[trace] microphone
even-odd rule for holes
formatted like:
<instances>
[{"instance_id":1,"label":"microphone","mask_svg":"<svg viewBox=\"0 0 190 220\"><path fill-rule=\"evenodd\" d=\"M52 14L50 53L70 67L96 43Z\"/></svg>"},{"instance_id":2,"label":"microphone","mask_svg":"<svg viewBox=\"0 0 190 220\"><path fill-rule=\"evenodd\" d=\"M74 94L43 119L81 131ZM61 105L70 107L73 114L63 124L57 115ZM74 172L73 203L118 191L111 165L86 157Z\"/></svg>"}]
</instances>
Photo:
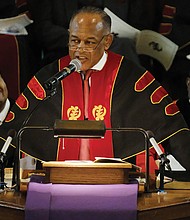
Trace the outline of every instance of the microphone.
<instances>
[{"instance_id":1,"label":"microphone","mask_svg":"<svg viewBox=\"0 0 190 220\"><path fill-rule=\"evenodd\" d=\"M72 73L72 72L80 70L80 69L82 65L80 61L81 60L75 59L71 60L71 61L68 66L64 68L59 72L57 73L49 79L44 83L44 88L47 90L52 90L57 83Z\"/></svg>"},{"instance_id":2,"label":"microphone","mask_svg":"<svg viewBox=\"0 0 190 220\"><path fill-rule=\"evenodd\" d=\"M154 135L152 131L147 131L147 134L150 142L154 148L161 160L164 165L164 162L166 166L169 171L171 171L170 162L170 161L162 151L159 146L154 137Z\"/></svg>"},{"instance_id":3,"label":"microphone","mask_svg":"<svg viewBox=\"0 0 190 220\"><path fill-rule=\"evenodd\" d=\"M11 142L12 142L12 140L16 135L16 131L14 129L10 129L12 130L9 130L6 141L5 142L1 150L0 155L0 163L1 165L4 161L4 158Z\"/></svg>"}]
</instances>

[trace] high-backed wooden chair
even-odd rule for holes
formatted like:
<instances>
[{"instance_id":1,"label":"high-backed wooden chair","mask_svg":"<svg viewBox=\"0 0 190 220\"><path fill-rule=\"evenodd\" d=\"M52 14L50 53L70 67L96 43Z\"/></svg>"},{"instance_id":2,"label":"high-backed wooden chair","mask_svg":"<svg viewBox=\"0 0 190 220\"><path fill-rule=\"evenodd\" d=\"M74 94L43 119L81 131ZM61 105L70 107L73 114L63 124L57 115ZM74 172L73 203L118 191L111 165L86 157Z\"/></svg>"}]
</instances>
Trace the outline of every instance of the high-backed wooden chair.
<instances>
[{"instance_id":1,"label":"high-backed wooden chair","mask_svg":"<svg viewBox=\"0 0 190 220\"><path fill-rule=\"evenodd\" d=\"M39 54L36 48L35 43L32 39L32 32L29 24L28 29L29 35L25 36L17 36L5 34L0 34L0 73L5 81L7 85L9 93L9 98L16 100L16 99L24 89L31 78L35 74L38 69L38 59ZM17 5L19 14L26 13L30 18L30 13L29 13L27 4L27 0L17 0Z\"/></svg>"},{"instance_id":2,"label":"high-backed wooden chair","mask_svg":"<svg viewBox=\"0 0 190 220\"><path fill-rule=\"evenodd\" d=\"M0 34L0 73L2 76L7 85L9 93L9 96L10 98L15 100L18 96L20 93L20 74L19 53L18 42L15 36L10 35Z\"/></svg>"}]
</instances>

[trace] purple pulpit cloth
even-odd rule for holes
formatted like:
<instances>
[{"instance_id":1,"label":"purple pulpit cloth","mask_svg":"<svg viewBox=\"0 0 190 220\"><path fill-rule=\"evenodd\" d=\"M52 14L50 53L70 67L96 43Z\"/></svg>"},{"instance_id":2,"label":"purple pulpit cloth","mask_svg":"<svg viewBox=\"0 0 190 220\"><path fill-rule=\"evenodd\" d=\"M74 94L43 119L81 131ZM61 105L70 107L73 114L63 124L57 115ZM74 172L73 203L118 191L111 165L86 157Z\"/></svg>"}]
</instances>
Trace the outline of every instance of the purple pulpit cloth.
<instances>
[{"instance_id":1,"label":"purple pulpit cloth","mask_svg":"<svg viewBox=\"0 0 190 220\"><path fill-rule=\"evenodd\" d=\"M44 220L49 219L50 204L51 198L51 189L52 183L48 184L32 183L33 182L29 183L29 187L28 189L25 207L25 219L30 220L35 220L39 219Z\"/></svg>"},{"instance_id":2,"label":"purple pulpit cloth","mask_svg":"<svg viewBox=\"0 0 190 220\"><path fill-rule=\"evenodd\" d=\"M138 184L128 184L94 185L63 184L47 184L35 183L31 182L28 189L25 210L25 220L66 220L110 220L114 219L121 220L119 219L132 220L137 220L137 204Z\"/></svg>"}]
</instances>

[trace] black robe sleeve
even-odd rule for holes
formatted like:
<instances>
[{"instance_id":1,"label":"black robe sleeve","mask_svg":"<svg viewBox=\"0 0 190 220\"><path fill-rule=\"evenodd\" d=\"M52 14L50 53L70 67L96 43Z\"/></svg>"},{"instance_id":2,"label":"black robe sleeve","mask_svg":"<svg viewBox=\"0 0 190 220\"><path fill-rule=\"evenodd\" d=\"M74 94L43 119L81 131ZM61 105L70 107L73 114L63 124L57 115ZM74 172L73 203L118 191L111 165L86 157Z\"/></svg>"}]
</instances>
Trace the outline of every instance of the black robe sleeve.
<instances>
[{"instance_id":1,"label":"black robe sleeve","mask_svg":"<svg viewBox=\"0 0 190 220\"><path fill-rule=\"evenodd\" d=\"M182 115L178 110L176 114L170 115L166 114L166 107L174 102L169 96L164 97L159 103L152 103L151 98L152 95L161 85L155 80L144 89L141 91L135 91L135 84L146 71L144 68L136 66L131 62L124 59L121 65L115 84L112 101L112 111L111 115L112 127L117 128L121 127L132 128L143 128L145 131L150 130L154 133L156 140L160 143L164 143L166 140L169 145L167 145L166 151L174 156L186 169L190 169L190 165L189 161L190 155L190 132L186 123ZM144 136L138 132L117 132L113 133L114 153L114 157L129 158L145 150L144 143Z\"/></svg>"},{"instance_id":2,"label":"black robe sleeve","mask_svg":"<svg viewBox=\"0 0 190 220\"><path fill-rule=\"evenodd\" d=\"M0 146L3 146L4 142L7 137L7 134L10 129L14 129L18 135L19 130L26 126L36 126L34 127L42 126L53 127L54 121L61 117L61 90L60 85L58 85L56 94L47 100L43 99L39 99L33 92L29 86L28 86L17 100L11 109L12 110L8 113L12 116L11 121L9 115L3 124L0 128ZM57 139L53 138L53 131L45 131L37 128L35 129L26 129L20 137L21 139L21 150L25 153L31 155L36 158L45 161L52 160L56 160L57 148ZM28 85L34 80L34 81L38 83L39 88L41 87L44 92L44 98L46 98L47 94L42 86L44 81L45 81L53 75L58 72L58 63L54 62L44 68L38 72ZM7 155L10 159L14 153L14 149L18 144L18 138L15 138L12 143L8 150ZM24 102L26 100L26 107L22 108L19 107L18 103ZM20 97L24 98L23 102Z\"/></svg>"}]
</instances>

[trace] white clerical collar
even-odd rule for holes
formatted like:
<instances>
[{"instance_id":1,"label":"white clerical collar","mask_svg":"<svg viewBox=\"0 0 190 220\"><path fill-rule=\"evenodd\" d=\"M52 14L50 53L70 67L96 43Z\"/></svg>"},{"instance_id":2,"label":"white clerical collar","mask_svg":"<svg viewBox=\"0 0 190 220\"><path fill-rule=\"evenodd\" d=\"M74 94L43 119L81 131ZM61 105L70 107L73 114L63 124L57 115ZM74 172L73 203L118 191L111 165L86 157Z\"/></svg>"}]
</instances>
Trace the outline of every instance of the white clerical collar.
<instances>
[{"instance_id":1,"label":"white clerical collar","mask_svg":"<svg viewBox=\"0 0 190 220\"><path fill-rule=\"evenodd\" d=\"M93 70L97 70L98 71L102 70L102 69L104 66L107 60L107 56L108 56L106 52L104 50L104 53L102 57L101 58L98 63L91 68ZM84 79L84 75L83 71L80 71L81 75L82 75L82 79Z\"/></svg>"},{"instance_id":2,"label":"white clerical collar","mask_svg":"<svg viewBox=\"0 0 190 220\"><path fill-rule=\"evenodd\" d=\"M102 70L102 69L104 66L107 60L107 56L108 56L106 52L104 50L104 53L102 57L97 64L92 67L91 69L98 70L98 71Z\"/></svg>"}]
</instances>

